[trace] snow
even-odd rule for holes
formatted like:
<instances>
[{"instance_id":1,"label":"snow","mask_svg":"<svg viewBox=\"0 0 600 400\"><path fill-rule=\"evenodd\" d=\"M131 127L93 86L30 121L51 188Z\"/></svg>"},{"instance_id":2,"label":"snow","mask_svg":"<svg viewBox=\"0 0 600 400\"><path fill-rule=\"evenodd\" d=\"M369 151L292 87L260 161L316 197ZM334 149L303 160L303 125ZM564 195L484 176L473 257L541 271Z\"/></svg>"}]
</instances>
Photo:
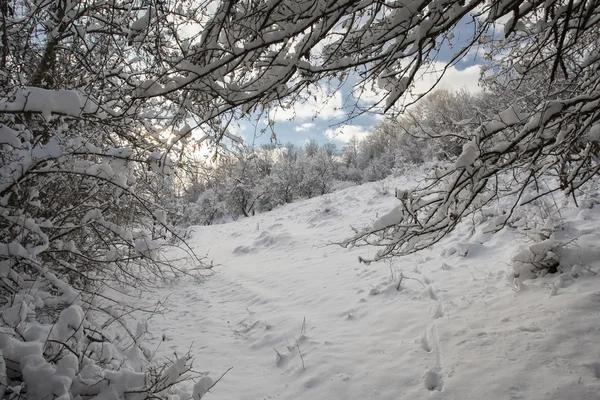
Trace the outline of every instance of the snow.
<instances>
[{"instance_id":1,"label":"snow","mask_svg":"<svg viewBox=\"0 0 600 400\"><path fill-rule=\"evenodd\" d=\"M494 235L485 231L507 222L503 210L510 209L510 204L499 203L485 210L486 218L473 229L472 220L462 222L453 233L429 250L388 263L358 264L357 256L373 256L374 247L344 249L334 244L352 235L351 227L359 228L392 219L399 201L393 196L377 194L381 181L339 191L329 195L326 209L321 198L300 201L263 214L222 225L193 228L189 245L199 254L207 253L218 265L203 282L179 281L146 293L140 304L169 296L166 304L172 311L148 323L157 342L164 335L165 341L158 349L159 356L185 355L189 349L194 357L194 369L206 375L192 388L196 399L469 399L503 400L508 399L598 399L600 388L600 352L597 341L600 330L600 277L590 273L600 267L597 227L600 217L600 207L585 209L587 218L579 219L580 209L565 207L561 210L565 222L552 238L537 243L528 240L510 225ZM576 248L565 247L559 256L566 272L531 280L515 279L510 268L513 259L529 262L545 252L558 251L555 245L579 236ZM388 187L412 188L423 172L386 180ZM205 390L232 367L209 392ZM521 222L531 220L524 213Z\"/></svg>"},{"instance_id":2,"label":"snow","mask_svg":"<svg viewBox=\"0 0 600 400\"><path fill-rule=\"evenodd\" d=\"M143 237L135 239L134 245L136 252L147 257L151 259L155 259L157 254L157 250L159 246L158 242L147 237Z\"/></svg>"},{"instance_id":3,"label":"snow","mask_svg":"<svg viewBox=\"0 0 600 400\"><path fill-rule=\"evenodd\" d=\"M83 335L83 331L82 327L85 315L85 314L81 307L77 305L71 305L60 313L59 319L52 332L52 337L57 340L65 342L72 336L77 337Z\"/></svg>"},{"instance_id":4,"label":"snow","mask_svg":"<svg viewBox=\"0 0 600 400\"><path fill-rule=\"evenodd\" d=\"M527 119L525 114L519 113L512 105L505 110L499 113L492 121L486 122L483 126L484 132L488 135L495 133L510 126L516 125Z\"/></svg>"},{"instance_id":5,"label":"snow","mask_svg":"<svg viewBox=\"0 0 600 400\"><path fill-rule=\"evenodd\" d=\"M167 215L166 211L162 210L155 210L153 214L154 217L160 224L165 225L167 224Z\"/></svg>"},{"instance_id":6,"label":"snow","mask_svg":"<svg viewBox=\"0 0 600 400\"><path fill-rule=\"evenodd\" d=\"M204 376L199 379L199 381L194 385L193 394L193 399L195 400L199 400L205 395L208 390L213 384L214 383L212 379L208 376Z\"/></svg>"},{"instance_id":7,"label":"snow","mask_svg":"<svg viewBox=\"0 0 600 400\"><path fill-rule=\"evenodd\" d=\"M7 144L15 148L19 148L21 146L21 142L18 137L18 133L7 126L0 124L0 144Z\"/></svg>"},{"instance_id":8,"label":"snow","mask_svg":"<svg viewBox=\"0 0 600 400\"><path fill-rule=\"evenodd\" d=\"M598 142L599 140L600 142L600 124L596 124L592 126L586 135L589 140Z\"/></svg>"},{"instance_id":9,"label":"snow","mask_svg":"<svg viewBox=\"0 0 600 400\"><path fill-rule=\"evenodd\" d=\"M461 154L457 159L455 163L455 167L456 169L465 167L468 168L472 166L479 156L479 150L477 145L474 141L470 141L463 146L463 150Z\"/></svg>"},{"instance_id":10,"label":"snow","mask_svg":"<svg viewBox=\"0 0 600 400\"><path fill-rule=\"evenodd\" d=\"M49 90L36 87L29 87L25 86L17 90L10 100L5 99L0 101L0 111L7 112L18 112L22 111L33 112L40 112L48 121L53 114L62 114L77 117L83 114L90 114L96 112L98 108L95 104L84 95L74 90Z\"/></svg>"},{"instance_id":11,"label":"snow","mask_svg":"<svg viewBox=\"0 0 600 400\"><path fill-rule=\"evenodd\" d=\"M492 36L488 35L482 35L479 39L479 44L486 44L492 41L493 40Z\"/></svg>"},{"instance_id":12,"label":"snow","mask_svg":"<svg viewBox=\"0 0 600 400\"><path fill-rule=\"evenodd\" d=\"M82 224L85 224L91 221L99 219L102 217L102 211L99 209L90 209L84 216L81 221Z\"/></svg>"},{"instance_id":13,"label":"snow","mask_svg":"<svg viewBox=\"0 0 600 400\"><path fill-rule=\"evenodd\" d=\"M378 230L383 229L386 227L394 225L402 221L404 215L404 207L400 205L393 208L392 210L381 217L373 223L372 228L374 230Z\"/></svg>"},{"instance_id":14,"label":"snow","mask_svg":"<svg viewBox=\"0 0 600 400\"><path fill-rule=\"evenodd\" d=\"M142 30L147 28L148 24L149 24L152 13L152 9L150 8L144 15L132 23L131 28L131 30L136 31L142 31Z\"/></svg>"},{"instance_id":15,"label":"snow","mask_svg":"<svg viewBox=\"0 0 600 400\"><path fill-rule=\"evenodd\" d=\"M504 122L507 126L519 124L523 118L524 117L520 116L513 106L510 106L510 107L503 111L498 114L500 121Z\"/></svg>"}]
</instances>

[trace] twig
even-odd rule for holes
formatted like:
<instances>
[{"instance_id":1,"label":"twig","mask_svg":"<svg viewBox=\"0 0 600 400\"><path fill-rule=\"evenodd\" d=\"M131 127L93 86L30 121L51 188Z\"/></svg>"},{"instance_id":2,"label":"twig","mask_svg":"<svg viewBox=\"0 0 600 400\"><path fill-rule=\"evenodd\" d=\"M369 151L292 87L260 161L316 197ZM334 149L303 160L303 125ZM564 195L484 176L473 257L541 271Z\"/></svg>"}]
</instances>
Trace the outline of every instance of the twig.
<instances>
[{"instance_id":1,"label":"twig","mask_svg":"<svg viewBox=\"0 0 600 400\"><path fill-rule=\"evenodd\" d=\"M210 392L211 389L234 367L230 367L212 384L206 391L206 392Z\"/></svg>"},{"instance_id":2,"label":"twig","mask_svg":"<svg viewBox=\"0 0 600 400\"><path fill-rule=\"evenodd\" d=\"M303 370L305 370L305 366L302 353L300 349L298 340L296 339L295 338L296 345L301 359L302 365Z\"/></svg>"},{"instance_id":3,"label":"twig","mask_svg":"<svg viewBox=\"0 0 600 400\"><path fill-rule=\"evenodd\" d=\"M476 279L474 275L470 269L467 265L463 265L469 272L472 276L472 278L475 282Z\"/></svg>"},{"instance_id":4,"label":"twig","mask_svg":"<svg viewBox=\"0 0 600 400\"><path fill-rule=\"evenodd\" d=\"M279 358L279 361L283 360L283 358L279 351L277 349L273 347L273 349L276 353Z\"/></svg>"},{"instance_id":5,"label":"twig","mask_svg":"<svg viewBox=\"0 0 600 400\"><path fill-rule=\"evenodd\" d=\"M401 270L400 277L400 278L396 287L397 292L398 291L401 291L401 284L404 277L403 273L402 272Z\"/></svg>"},{"instance_id":6,"label":"twig","mask_svg":"<svg viewBox=\"0 0 600 400\"><path fill-rule=\"evenodd\" d=\"M410 280L414 280L420 283L423 287L424 288L428 287L419 279L418 278L405 276L403 275L402 277Z\"/></svg>"}]
</instances>

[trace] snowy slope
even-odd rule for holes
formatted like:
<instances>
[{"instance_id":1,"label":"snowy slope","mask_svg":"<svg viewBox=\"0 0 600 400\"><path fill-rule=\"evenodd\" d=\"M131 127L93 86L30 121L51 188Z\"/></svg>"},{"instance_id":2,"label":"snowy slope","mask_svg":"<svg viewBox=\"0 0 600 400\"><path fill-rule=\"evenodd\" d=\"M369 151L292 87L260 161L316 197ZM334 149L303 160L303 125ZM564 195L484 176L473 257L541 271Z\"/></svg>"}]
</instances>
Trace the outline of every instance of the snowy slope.
<instances>
[{"instance_id":1,"label":"snowy slope","mask_svg":"<svg viewBox=\"0 0 600 400\"><path fill-rule=\"evenodd\" d=\"M191 349L195 357L195 370L208 371L214 379L233 367L204 399L487 399L600 399L600 278L585 269L578 278L549 276L515 287L508 264L524 238L510 227L494 235L473 234L469 221L433 249L386 264L360 265L358 255L367 256L375 250L366 248L348 250L331 244L351 235L350 225L362 227L397 204L392 195L379 195L380 182L346 189L322 198L301 201L258 216L223 225L193 228L192 246L222 265L203 283L181 282L147 295L150 300L170 295L167 303L173 311L151 322L155 335L168 337L158 350L162 355L181 354ZM592 209L564 211L567 222L562 236L586 233L567 256L596 271L600 265L598 235L593 232L600 219L599 207ZM408 187L415 184L407 177L387 180L389 187ZM400 273L405 276L399 292L396 288ZM556 294L551 296L551 285L556 282Z\"/></svg>"}]
</instances>

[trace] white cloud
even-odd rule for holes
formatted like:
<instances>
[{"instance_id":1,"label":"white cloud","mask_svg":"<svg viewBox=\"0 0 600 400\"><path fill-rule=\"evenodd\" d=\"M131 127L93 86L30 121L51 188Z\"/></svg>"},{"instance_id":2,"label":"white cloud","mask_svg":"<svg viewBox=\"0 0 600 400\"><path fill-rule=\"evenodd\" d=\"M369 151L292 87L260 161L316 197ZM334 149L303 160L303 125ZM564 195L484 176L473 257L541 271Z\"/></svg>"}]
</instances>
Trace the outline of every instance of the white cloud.
<instances>
[{"instance_id":1,"label":"white cloud","mask_svg":"<svg viewBox=\"0 0 600 400\"><path fill-rule=\"evenodd\" d=\"M485 48L482 46L473 46L468 50L464 56L460 59L459 64L463 65L468 64L475 63L477 60L482 58L485 52Z\"/></svg>"},{"instance_id":2,"label":"white cloud","mask_svg":"<svg viewBox=\"0 0 600 400\"><path fill-rule=\"evenodd\" d=\"M474 65L459 71L456 67L448 67L443 76L435 88L442 88L452 90L457 90L465 88L472 92L477 92L481 90L479 85L480 69L480 65ZM412 93L416 95L423 93L431 89L442 75L445 63L437 62L434 65L416 79Z\"/></svg>"},{"instance_id":3,"label":"white cloud","mask_svg":"<svg viewBox=\"0 0 600 400\"><path fill-rule=\"evenodd\" d=\"M494 20L492 26L494 36L495 35L503 35L505 26L507 22L513 18L513 13L508 13ZM487 22L491 22L488 21L489 15L492 5L486 3L485 6L480 5L475 8L471 14L477 18L481 24Z\"/></svg>"},{"instance_id":4,"label":"white cloud","mask_svg":"<svg viewBox=\"0 0 600 400\"><path fill-rule=\"evenodd\" d=\"M356 125L345 125L335 128L330 128L325 131L324 135L330 139L338 140L346 143L349 142L352 137L355 136L360 140L364 138L370 131L370 129L362 126Z\"/></svg>"},{"instance_id":5,"label":"white cloud","mask_svg":"<svg viewBox=\"0 0 600 400\"><path fill-rule=\"evenodd\" d=\"M384 100L387 92L378 88L375 83L371 82L361 84L357 85L354 90L353 95L358 99L359 103L369 105L378 103Z\"/></svg>"},{"instance_id":6,"label":"white cloud","mask_svg":"<svg viewBox=\"0 0 600 400\"><path fill-rule=\"evenodd\" d=\"M297 132L304 132L309 130L315 126L315 123L314 123L308 122L310 123L304 123L296 127L295 130Z\"/></svg>"},{"instance_id":7,"label":"white cloud","mask_svg":"<svg viewBox=\"0 0 600 400\"><path fill-rule=\"evenodd\" d=\"M286 108L280 107L276 107L270 114L270 119L277 121L303 121L315 119L335 119L343 116L343 108L342 95L340 91L330 92L325 89L316 88L306 102L298 102Z\"/></svg>"},{"instance_id":8,"label":"white cloud","mask_svg":"<svg viewBox=\"0 0 600 400\"><path fill-rule=\"evenodd\" d=\"M436 89L458 90L464 88L472 92L479 92L481 88L478 83L480 74L480 65L475 65L459 70L453 66L447 68L445 72L442 71L446 63L440 62L436 62L424 69L418 74L410 91L406 93L404 97L400 99L399 104L403 102L407 104L413 101L420 95L427 92L437 83ZM356 94L360 93L360 102L365 105L375 104L385 98L388 92L380 89L369 83L361 87L362 92L357 92Z\"/></svg>"},{"instance_id":9,"label":"white cloud","mask_svg":"<svg viewBox=\"0 0 600 400\"><path fill-rule=\"evenodd\" d=\"M337 92L328 96L326 90L322 90L317 93L316 99L312 98L304 104L297 104L291 109L283 109L279 107L269 117L275 121L283 121L292 119L295 123L293 130L301 135L309 132L319 126L319 120L333 119L338 118L338 122L346 116L342 108L343 101L341 92ZM436 87L452 90L458 90L464 87L473 92L482 90L478 85L480 73L480 65L474 65L461 70L454 67L449 67ZM410 93L398 102L398 106L411 103L418 95L427 92L436 83L442 72L445 64L438 61L418 76ZM367 135L371 128L364 126L370 123L376 124L383 116L375 114L370 114L372 118L364 125L345 125L335 128L330 128L323 132L327 138L344 142L348 142L354 134L360 139ZM363 86L360 101L361 106L367 106L385 98L387 92L379 89L374 85L367 84Z\"/></svg>"}]
</instances>

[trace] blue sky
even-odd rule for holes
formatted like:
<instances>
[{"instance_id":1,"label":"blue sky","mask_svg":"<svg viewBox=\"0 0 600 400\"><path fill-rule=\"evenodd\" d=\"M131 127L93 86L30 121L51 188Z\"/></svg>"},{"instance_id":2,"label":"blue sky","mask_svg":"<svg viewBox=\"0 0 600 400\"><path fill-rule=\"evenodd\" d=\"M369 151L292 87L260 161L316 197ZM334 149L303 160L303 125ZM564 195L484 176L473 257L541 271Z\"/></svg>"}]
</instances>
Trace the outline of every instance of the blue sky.
<instances>
[{"instance_id":1,"label":"blue sky","mask_svg":"<svg viewBox=\"0 0 600 400\"><path fill-rule=\"evenodd\" d=\"M374 125L380 120L381 116L372 114L359 116L342 125L338 124L346 118L348 108L347 99L351 89L350 84L345 84L339 92L326 94L326 88L316 94L316 98L287 110L280 109L270 116L275 121L274 128L279 144L285 144L289 142L302 146L309 140L313 139L320 143L331 141L341 147L355 134L359 138L365 136ZM447 70L438 87L457 90L464 87L471 91L479 90L478 82L479 76L479 63L481 63L482 50L474 49L453 67ZM453 47L444 42L437 56L437 66L441 68L460 49L460 45L472 37L474 29L471 17L465 17L454 31ZM266 118L262 118L259 122L254 124L247 121L240 121L238 126L232 127L232 133L242 137L248 143L257 146L270 142L271 131L266 122ZM415 82L414 93L420 93L428 90L439 77L439 73L433 72L424 75ZM375 93L369 93L376 98Z\"/></svg>"}]
</instances>

